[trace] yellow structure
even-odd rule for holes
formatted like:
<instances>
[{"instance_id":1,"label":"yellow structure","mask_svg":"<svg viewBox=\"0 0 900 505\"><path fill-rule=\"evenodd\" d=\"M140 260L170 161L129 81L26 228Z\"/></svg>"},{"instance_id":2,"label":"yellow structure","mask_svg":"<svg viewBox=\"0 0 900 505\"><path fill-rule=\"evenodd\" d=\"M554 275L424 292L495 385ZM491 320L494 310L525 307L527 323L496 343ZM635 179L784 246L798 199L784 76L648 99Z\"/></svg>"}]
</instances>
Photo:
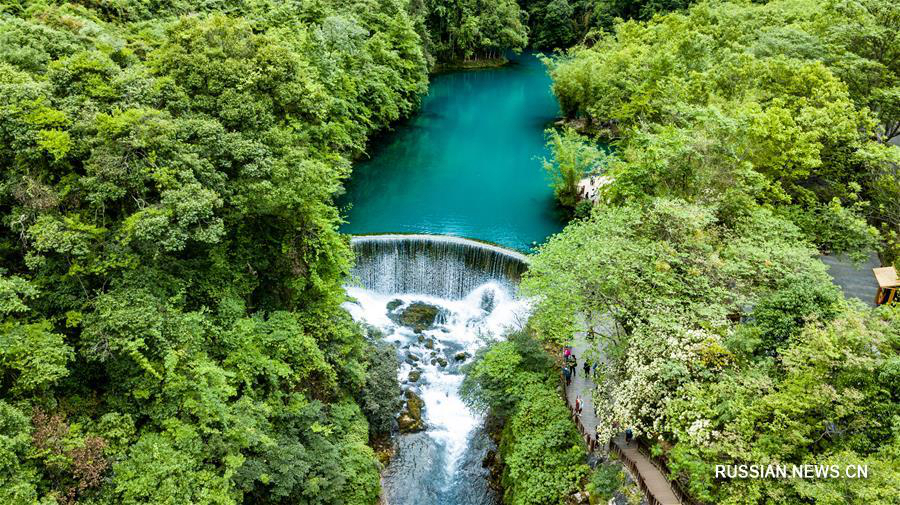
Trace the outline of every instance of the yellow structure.
<instances>
[{"instance_id":1,"label":"yellow structure","mask_svg":"<svg viewBox=\"0 0 900 505\"><path fill-rule=\"evenodd\" d=\"M897 293L900 291L900 279L898 279L898 273L894 267L885 267L881 268L873 268L873 272L879 285L875 300L876 305L900 302L900 294Z\"/></svg>"}]
</instances>

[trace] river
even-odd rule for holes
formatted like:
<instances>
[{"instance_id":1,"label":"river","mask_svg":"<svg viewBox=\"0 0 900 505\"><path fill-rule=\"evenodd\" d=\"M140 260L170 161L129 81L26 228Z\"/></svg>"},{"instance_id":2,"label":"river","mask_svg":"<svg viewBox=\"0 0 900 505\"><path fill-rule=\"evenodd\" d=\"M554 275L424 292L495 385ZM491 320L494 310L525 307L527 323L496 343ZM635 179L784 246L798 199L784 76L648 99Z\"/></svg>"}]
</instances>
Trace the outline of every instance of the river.
<instances>
[{"instance_id":1,"label":"river","mask_svg":"<svg viewBox=\"0 0 900 505\"><path fill-rule=\"evenodd\" d=\"M352 300L344 305L355 319L381 329L385 340L396 346L402 389L416 393L424 402L425 431L399 435L395 440L396 453L383 475L383 495L388 505L496 505L500 500L487 484L489 471L481 464L492 443L483 431L483 419L460 399L461 369L485 343L525 324L529 313L528 302L516 297L516 284L526 264L522 253L561 229L563 216L557 211L541 158L547 156L543 131L560 111L549 89L550 80L537 56L526 54L499 68L435 75L418 114L376 142L371 159L356 165L342 202L348 219L341 231L360 236L352 240L356 263L347 291ZM440 309L435 324L420 332L398 323L396 314L418 301Z\"/></svg>"},{"instance_id":2,"label":"river","mask_svg":"<svg viewBox=\"0 0 900 505\"><path fill-rule=\"evenodd\" d=\"M340 205L348 209L342 231L351 234L388 233L428 233L473 238L524 251L562 229L564 217L554 204L552 188L540 160L548 155L543 131L560 113L550 89L551 81L541 61L534 54L522 54L505 67L440 74L433 77L419 113L376 142L371 151L371 159L357 164Z\"/></svg>"}]
</instances>

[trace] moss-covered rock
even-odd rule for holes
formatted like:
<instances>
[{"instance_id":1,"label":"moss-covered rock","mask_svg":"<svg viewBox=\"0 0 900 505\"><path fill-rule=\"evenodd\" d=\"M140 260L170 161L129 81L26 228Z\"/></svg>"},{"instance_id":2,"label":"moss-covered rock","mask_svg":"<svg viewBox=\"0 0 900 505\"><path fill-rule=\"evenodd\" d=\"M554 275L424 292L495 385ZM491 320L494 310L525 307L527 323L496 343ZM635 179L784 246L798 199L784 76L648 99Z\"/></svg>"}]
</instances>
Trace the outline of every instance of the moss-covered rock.
<instances>
[{"instance_id":1,"label":"moss-covered rock","mask_svg":"<svg viewBox=\"0 0 900 505\"><path fill-rule=\"evenodd\" d=\"M389 317L397 324L413 329L415 332L420 333L433 327L440 311L436 306L422 302L414 302L400 311L388 313Z\"/></svg>"},{"instance_id":2,"label":"moss-covered rock","mask_svg":"<svg viewBox=\"0 0 900 505\"><path fill-rule=\"evenodd\" d=\"M405 394L406 398L406 407L397 419L399 429L401 433L410 433L420 431L424 429L424 423L422 417L422 413L424 406L424 401L415 393L411 390L407 390Z\"/></svg>"}]
</instances>

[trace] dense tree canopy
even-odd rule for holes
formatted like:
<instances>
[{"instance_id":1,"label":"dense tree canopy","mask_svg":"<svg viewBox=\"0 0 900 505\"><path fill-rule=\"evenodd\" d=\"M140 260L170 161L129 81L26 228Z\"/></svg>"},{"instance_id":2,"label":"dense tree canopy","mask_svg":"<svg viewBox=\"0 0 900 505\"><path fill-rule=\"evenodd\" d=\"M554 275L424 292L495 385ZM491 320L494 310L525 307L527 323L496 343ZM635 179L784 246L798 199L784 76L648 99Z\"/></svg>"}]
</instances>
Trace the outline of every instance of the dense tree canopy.
<instances>
[{"instance_id":1,"label":"dense tree canopy","mask_svg":"<svg viewBox=\"0 0 900 505\"><path fill-rule=\"evenodd\" d=\"M611 163L610 174L620 180L611 197L614 201L650 194L665 194L701 200L723 193L746 195L759 201L784 207L796 217L803 211L810 217L794 219L818 245L834 250L866 248L871 241L865 228L853 216L864 216L882 231L888 257L897 256L897 172L900 150L886 143L897 134L898 111L891 102L898 77L896 26L900 11L892 1L874 0L847 3L786 0L762 4L705 2L685 12L658 17L649 23L623 22L590 47L576 47L553 64L554 88L566 116L582 120L591 128L617 140L620 163ZM850 238L839 244L839 235L815 226L823 218L840 224Z\"/></svg>"},{"instance_id":2,"label":"dense tree canopy","mask_svg":"<svg viewBox=\"0 0 900 505\"><path fill-rule=\"evenodd\" d=\"M483 59L502 59L506 50L520 50L527 45L527 33L523 18L524 14L515 0L426 0L425 23L428 34L428 46L431 53L440 61L450 63Z\"/></svg>"},{"instance_id":3,"label":"dense tree canopy","mask_svg":"<svg viewBox=\"0 0 900 505\"><path fill-rule=\"evenodd\" d=\"M569 414L567 405L557 390L559 380L553 361L538 342L527 332L509 334L505 341L494 343L480 352L468 369L462 388L463 397L474 407L489 412L503 423L499 454L503 465L502 484L504 491L504 503L511 505L561 505L567 503L567 498L579 489L590 468L585 463L585 450Z\"/></svg>"},{"instance_id":4,"label":"dense tree canopy","mask_svg":"<svg viewBox=\"0 0 900 505\"><path fill-rule=\"evenodd\" d=\"M896 82L896 5L887 1L831 2L786 0L764 3L708 2L646 22L624 21L589 47L579 45L551 64L555 91L572 125L614 142L614 150L597 164L609 180L590 216L576 221L538 250L521 286L537 303L530 323L544 340L562 343L586 324L601 333L597 346L606 359L595 396L602 438L612 436L615 426L629 426L653 445L683 488L701 503L894 503L900 463L900 399L896 377L900 340L897 308L870 309L845 300L816 256L823 250L864 256L880 246L883 258L896 258L898 148L889 144L897 117L886 104ZM868 464L869 479L716 479L715 464L783 464Z\"/></svg>"},{"instance_id":5,"label":"dense tree canopy","mask_svg":"<svg viewBox=\"0 0 900 505\"><path fill-rule=\"evenodd\" d=\"M350 160L364 151L368 136L413 111L427 82L422 43L403 2L382 0L367 2L211 2L198 11L191 3L122 2L91 7L41 2L5 3L0 24L0 301L0 503L373 503L378 494L378 466L368 442L369 430L386 430L385 414L362 395L363 385L390 395L397 386L378 378L396 369L393 355L374 351L340 305L344 298L340 284L352 261L347 241L336 232L340 216L331 201L349 172Z\"/></svg>"}]
</instances>

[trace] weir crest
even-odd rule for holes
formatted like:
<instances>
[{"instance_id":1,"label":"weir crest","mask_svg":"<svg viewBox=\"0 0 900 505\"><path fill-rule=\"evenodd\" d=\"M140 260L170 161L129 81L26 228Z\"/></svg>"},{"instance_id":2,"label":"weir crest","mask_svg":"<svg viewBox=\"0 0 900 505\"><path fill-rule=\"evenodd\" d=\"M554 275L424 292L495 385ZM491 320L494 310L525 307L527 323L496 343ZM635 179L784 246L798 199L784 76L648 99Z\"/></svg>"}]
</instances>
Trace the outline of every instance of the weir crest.
<instances>
[{"instance_id":1,"label":"weir crest","mask_svg":"<svg viewBox=\"0 0 900 505\"><path fill-rule=\"evenodd\" d=\"M462 299L480 285L491 281L511 287L518 282L527 265L526 256L521 253L490 244L453 236L387 234L355 236L351 238L351 246L356 256L356 262L352 274L364 288L381 293L416 293L450 299Z\"/></svg>"}]
</instances>

